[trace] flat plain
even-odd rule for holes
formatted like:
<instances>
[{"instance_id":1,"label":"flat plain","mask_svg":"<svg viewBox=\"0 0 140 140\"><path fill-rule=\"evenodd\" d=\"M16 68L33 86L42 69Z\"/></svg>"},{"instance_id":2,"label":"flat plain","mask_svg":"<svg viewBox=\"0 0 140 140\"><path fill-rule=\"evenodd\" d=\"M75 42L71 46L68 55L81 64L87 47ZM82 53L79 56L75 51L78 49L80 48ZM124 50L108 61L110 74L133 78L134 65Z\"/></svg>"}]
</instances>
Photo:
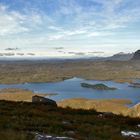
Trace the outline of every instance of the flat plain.
<instances>
[{"instance_id":1,"label":"flat plain","mask_svg":"<svg viewBox=\"0 0 140 140\"><path fill-rule=\"evenodd\" d=\"M86 79L105 80L113 80L119 82L132 82L133 79L140 78L140 61L102 61L82 60L78 60L76 61L63 61L57 62L39 61L15 62L9 63L1 62L0 65L0 83L15 83L36 82L42 82L59 81L74 77L78 77Z\"/></svg>"}]
</instances>

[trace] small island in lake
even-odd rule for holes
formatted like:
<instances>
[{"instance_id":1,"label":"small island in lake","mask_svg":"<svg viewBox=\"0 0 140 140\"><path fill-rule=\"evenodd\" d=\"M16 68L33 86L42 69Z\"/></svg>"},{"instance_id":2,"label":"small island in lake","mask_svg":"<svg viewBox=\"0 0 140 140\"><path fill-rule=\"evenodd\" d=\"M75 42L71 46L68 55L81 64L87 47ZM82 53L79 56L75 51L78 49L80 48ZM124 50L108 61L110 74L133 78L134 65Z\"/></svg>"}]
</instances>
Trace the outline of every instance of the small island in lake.
<instances>
[{"instance_id":1,"label":"small island in lake","mask_svg":"<svg viewBox=\"0 0 140 140\"><path fill-rule=\"evenodd\" d=\"M116 88L114 87L109 87L104 84L101 83L97 84L93 84L95 85L86 83L81 83L81 86L86 88L90 88L100 90L116 90Z\"/></svg>"},{"instance_id":2,"label":"small island in lake","mask_svg":"<svg viewBox=\"0 0 140 140\"><path fill-rule=\"evenodd\" d=\"M131 87L136 88L140 88L140 83L132 83L128 86Z\"/></svg>"}]
</instances>

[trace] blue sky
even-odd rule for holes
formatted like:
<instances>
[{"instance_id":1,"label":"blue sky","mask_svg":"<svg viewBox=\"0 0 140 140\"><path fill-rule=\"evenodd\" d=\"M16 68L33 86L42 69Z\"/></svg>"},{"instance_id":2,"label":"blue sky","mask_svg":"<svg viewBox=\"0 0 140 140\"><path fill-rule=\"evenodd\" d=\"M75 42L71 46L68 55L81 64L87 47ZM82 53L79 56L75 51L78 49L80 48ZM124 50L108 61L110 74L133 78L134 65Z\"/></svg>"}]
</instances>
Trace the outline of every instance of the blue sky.
<instances>
[{"instance_id":1,"label":"blue sky","mask_svg":"<svg viewBox=\"0 0 140 140\"><path fill-rule=\"evenodd\" d=\"M16 51L23 52L32 52L38 55L57 56L68 56L85 55L101 55L105 56L114 54L120 52L131 52L135 51L140 48L140 0L0 0L0 43L1 51L5 51L5 48L20 48Z\"/></svg>"}]
</instances>

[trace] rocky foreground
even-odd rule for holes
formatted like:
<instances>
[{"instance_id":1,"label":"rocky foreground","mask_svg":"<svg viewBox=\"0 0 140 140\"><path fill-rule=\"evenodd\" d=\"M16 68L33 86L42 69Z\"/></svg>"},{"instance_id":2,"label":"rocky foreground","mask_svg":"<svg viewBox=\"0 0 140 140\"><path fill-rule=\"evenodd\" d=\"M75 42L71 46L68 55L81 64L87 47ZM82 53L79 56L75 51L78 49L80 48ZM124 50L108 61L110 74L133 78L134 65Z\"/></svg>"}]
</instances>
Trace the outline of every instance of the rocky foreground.
<instances>
[{"instance_id":1,"label":"rocky foreground","mask_svg":"<svg viewBox=\"0 0 140 140\"><path fill-rule=\"evenodd\" d=\"M64 140L69 140L67 139L76 140L138 140L140 137L139 130L140 132L140 118L135 118L125 117L121 115L115 115L111 113L97 112L91 108L90 110L76 109L65 108L49 106L44 103L19 102L5 101L0 101L0 139L3 140Z\"/></svg>"}]
</instances>

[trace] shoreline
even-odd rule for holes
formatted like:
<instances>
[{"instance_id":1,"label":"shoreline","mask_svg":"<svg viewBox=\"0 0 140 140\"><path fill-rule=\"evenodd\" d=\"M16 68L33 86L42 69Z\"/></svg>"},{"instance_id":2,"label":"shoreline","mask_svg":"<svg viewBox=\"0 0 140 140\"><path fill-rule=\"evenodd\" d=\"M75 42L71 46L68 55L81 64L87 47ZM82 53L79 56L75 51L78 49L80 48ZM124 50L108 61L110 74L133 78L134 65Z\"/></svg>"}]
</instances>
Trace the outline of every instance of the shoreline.
<instances>
[{"instance_id":1,"label":"shoreline","mask_svg":"<svg viewBox=\"0 0 140 140\"><path fill-rule=\"evenodd\" d=\"M77 98L66 98L68 99L64 99L56 101L56 102L59 108L60 107L65 108L69 107L73 109L83 109L87 110L94 109L99 112L111 112L115 114L121 115L134 117L138 117L140 116L139 111L134 111L136 110L140 110L140 103L138 103L135 105L131 107L127 107L129 106L127 105L131 103L131 100L125 99L95 99ZM36 95L46 97L51 94L54 94L52 93L44 93L46 94L39 93L35 93L31 91L26 89L8 88L6 89L1 89L0 92L0 100L2 100L18 102L22 101L23 102L32 102L32 96Z\"/></svg>"},{"instance_id":2,"label":"shoreline","mask_svg":"<svg viewBox=\"0 0 140 140\"><path fill-rule=\"evenodd\" d=\"M82 77L76 76L73 76L69 77L62 77L59 79L46 80L42 81L34 81L20 82L16 81L18 82L12 82L6 81L8 82L1 82L0 80L0 84L9 84L7 85L14 84L19 84L34 83L50 83L59 82L67 80L74 78L78 78L87 80L91 80L104 81L113 81L117 83L132 83L132 81L136 79L140 79L140 77L135 78L134 76L134 78L130 78L116 79L109 79L95 78L87 78L80 76Z\"/></svg>"},{"instance_id":3,"label":"shoreline","mask_svg":"<svg viewBox=\"0 0 140 140\"><path fill-rule=\"evenodd\" d=\"M45 97L46 96L51 95L48 93L49 94L45 93L47 94L43 93L45 94L41 93L35 93L32 91L27 89L13 88L6 88L4 89L0 89L0 100L14 101L18 101L31 102L32 100L32 96L37 95Z\"/></svg>"}]
</instances>

